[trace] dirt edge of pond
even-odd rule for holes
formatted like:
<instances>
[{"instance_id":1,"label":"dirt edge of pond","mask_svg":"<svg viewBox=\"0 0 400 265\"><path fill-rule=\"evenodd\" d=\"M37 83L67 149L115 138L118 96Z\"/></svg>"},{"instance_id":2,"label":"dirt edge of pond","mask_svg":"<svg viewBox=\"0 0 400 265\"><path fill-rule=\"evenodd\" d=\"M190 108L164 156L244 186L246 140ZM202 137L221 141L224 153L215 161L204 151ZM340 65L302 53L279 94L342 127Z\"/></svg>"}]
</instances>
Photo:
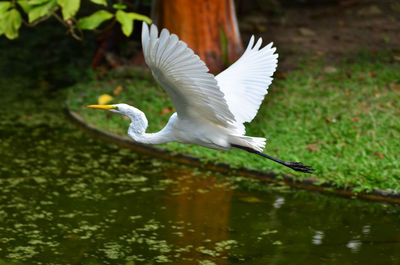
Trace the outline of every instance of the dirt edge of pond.
<instances>
[{"instance_id":1,"label":"dirt edge of pond","mask_svg":"<svg viewBox=\"0 0 400 265\"><path fill-rule=\"evenodd\" d=\"M76 126L80 129L102 140L113 143L146 155L159 158L173 162L193 166L204 169L215 171L221 173L233 173L236 175L252 178L267 182L271 182L307 190L336 195L349 198L356 198L383 202L400 204L400 194L391 191L375 189L370 193L357 193L350 189L345 189L337 188L330 183L325 183L321 185L317 185L317 180L311 178L302 181L294 180L291 175L287 175L278 178L277 174L268 171L264 172L244 168L236 169L231 168L228 164L222 163L203 162L198 158L194 156L186 154L182 154L153 146L136 143L128 137L100 130L95 126L85 121L80 114L65 107L65 112L68 119Z\"/></svg>"}]
</instances>

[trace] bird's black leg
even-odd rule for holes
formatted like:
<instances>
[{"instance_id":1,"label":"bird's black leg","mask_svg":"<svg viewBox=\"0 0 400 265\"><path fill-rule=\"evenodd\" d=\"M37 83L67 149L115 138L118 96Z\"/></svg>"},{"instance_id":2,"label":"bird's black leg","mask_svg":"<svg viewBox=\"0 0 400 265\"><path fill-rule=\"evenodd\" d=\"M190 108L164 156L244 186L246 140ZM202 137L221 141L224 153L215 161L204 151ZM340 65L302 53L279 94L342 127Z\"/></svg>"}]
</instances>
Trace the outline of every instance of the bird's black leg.
<instances>
[{"instance_id":1,"label":"bird's black leg","mask_svg":"<svg viewBox=\"0 0 400 265\"><path fill-rule=\"evenodd\" d=\"M314 173L314 169L310 166L304 165L303 164L299 162L283 161L272 157L268 155L258 151L251 149L251 148L238 145L234 144L231 144L232 147L244 150L248 152L256 154L276 162L281 164L294 170L297 171L305 173L310 173L308 174Z\"/></svg>"}]
</instances>

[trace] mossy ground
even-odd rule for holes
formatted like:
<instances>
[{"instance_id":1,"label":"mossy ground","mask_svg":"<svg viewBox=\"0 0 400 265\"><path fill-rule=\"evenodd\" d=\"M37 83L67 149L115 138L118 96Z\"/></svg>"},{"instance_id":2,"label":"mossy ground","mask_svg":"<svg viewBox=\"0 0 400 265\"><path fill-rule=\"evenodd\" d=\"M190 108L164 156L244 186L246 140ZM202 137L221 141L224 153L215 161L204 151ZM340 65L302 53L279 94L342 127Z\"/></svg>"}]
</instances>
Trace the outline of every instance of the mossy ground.
<instances>
[{"instance_id":1,"label":"mossy ground","mask_svg":"<svg viewBox=\"0 0 400 265\"><path fill-rule=\"evenodd\" d=\"M341 188L351 187L358 191L369 191L375 188L400 191L400 109L398 104L400 96L400 63L394 59L393 51L372 55L365 52L349 56L350 60L345 60L340 65L332 66L323 61L305 60L298 70L286 74L275 79L254 121L246 126L248 136L264 136L268 139L265 153L285 160L300 161L315 168L317 173L311 177L319 179L319 183L330 182ZM145 112L149 121L148 131L153 132L163 128L172 112L173 106L165 92L153 81L152 77L135 71L119 69L101 77L94 75L89 79L70 88L67 101L68 107L79 113L90 123L94 124L103 130L125 135L129 124L128 120L122 116L85 108L89 104L96 104L99 96L105 93L114 96L112 103L126 103L134 106ZM240 150L225 152L211 150L199 146L171 143L159 146L181 153L191 154L208 161L229 163L234 169L242 167L264 171L272 171L279 174L291 174L296 179L301 180L310 176L293 171L280 165ZM117 95L113 95L113 90L122 85L122 91Z\"/></svg>"}]
</instances>

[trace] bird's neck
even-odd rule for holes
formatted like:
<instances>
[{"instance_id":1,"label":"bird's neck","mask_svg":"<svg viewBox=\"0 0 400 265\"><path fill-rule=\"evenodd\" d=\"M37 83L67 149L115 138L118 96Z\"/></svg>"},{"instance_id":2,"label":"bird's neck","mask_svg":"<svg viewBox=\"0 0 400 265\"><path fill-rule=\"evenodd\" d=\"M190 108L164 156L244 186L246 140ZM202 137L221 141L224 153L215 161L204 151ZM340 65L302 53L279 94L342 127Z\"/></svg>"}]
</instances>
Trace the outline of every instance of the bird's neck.
<instances>
[{"instance_id":1,"label":"bird's neck","mask_svg":"<svg viewBox=\"0 0 400 265\"><path fill-rule=\"evenodd\" d=\"M148 126L148 122L146 117L144 113L137 109L133 109L124 115L129 117L131 121L128 131L128 135L136 142L147 144L160 144L168 142L168 140L165 134L164 129L156 133L145 133Z\"/></svg>"},{"instance_id":2,"label":"bird's neck","mask_svg":"<svg viewBox=\"0 0 400 265\"><path fill-rule=\"evenodd\" d=\"M136 142L146 144L161 144L166 143L170 141L163 132L164 131L161 131L154 133L139 132L133 128L137 127L132 122L131 124L128 131L129 136Z\"/></svg>"}]
</instances>

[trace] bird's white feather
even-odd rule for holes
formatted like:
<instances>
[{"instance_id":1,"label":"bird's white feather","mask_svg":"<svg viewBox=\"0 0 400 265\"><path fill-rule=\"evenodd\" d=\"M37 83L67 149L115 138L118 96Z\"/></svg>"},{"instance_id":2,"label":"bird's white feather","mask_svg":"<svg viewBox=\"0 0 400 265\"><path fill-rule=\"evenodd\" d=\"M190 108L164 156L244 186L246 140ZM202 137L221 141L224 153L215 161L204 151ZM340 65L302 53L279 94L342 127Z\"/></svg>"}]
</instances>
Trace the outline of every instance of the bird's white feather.
<instances>
[{"instance_id":1,"label":"bird's white feather","mask_svg":"<svg viewBox=\"0 0 400 265\"><path fill-rule=\"evenodd\" d=\"M238 123L250 122L255 117L267 91L268 87L272 81L272 76L276 68L278 55L274 53L276 48L272 48L272 43L261 49L262 39L258 39L257 43L254 46L254 36L252 36L248 45L243 55L233 64L223 72L215 77L221 90L225 95L226 100L230 110Z\"/></svg>"},{"instance_id":2,"label":"bird's white feather","mask_svg":"<svg viewBox=\"0 0 400 265\"><path fill-rule=\"evenodd\" d=\"M142 43L145 60L147 64L150 68L154 77L166 91L173 103L180 119L194 119L205 120L213 123L219 126L234 128L235 120L227 104L214 76L208 72L208 69L205 64L184 42L180 41L175 34L171 34L165 29L162 30L160 36L158 36L157 26L151 25L150 32L146 23L143 23L142 32Z\"/></svg>"}]
</instances>

